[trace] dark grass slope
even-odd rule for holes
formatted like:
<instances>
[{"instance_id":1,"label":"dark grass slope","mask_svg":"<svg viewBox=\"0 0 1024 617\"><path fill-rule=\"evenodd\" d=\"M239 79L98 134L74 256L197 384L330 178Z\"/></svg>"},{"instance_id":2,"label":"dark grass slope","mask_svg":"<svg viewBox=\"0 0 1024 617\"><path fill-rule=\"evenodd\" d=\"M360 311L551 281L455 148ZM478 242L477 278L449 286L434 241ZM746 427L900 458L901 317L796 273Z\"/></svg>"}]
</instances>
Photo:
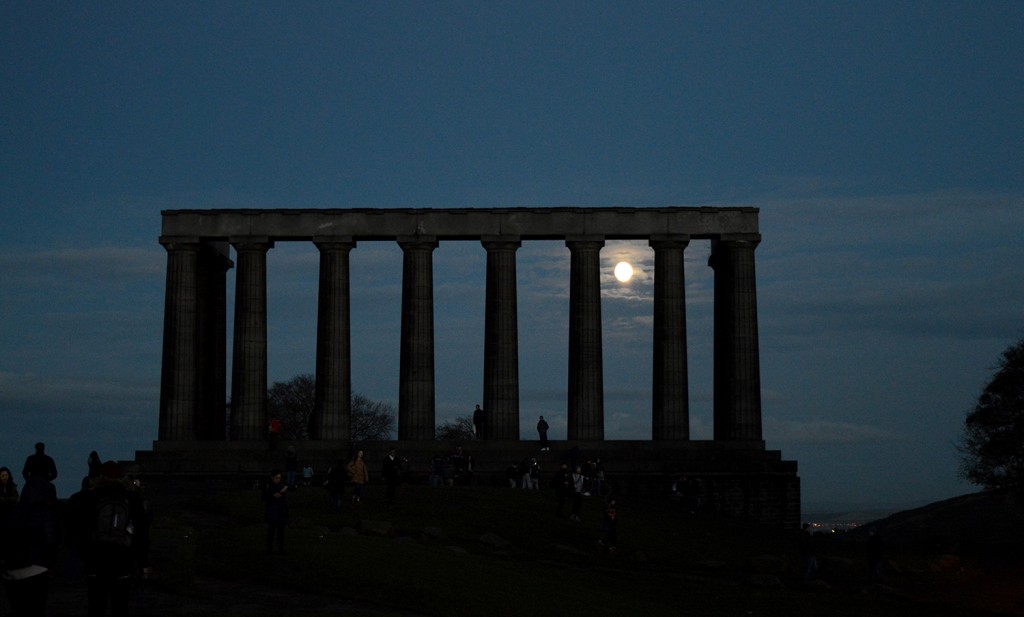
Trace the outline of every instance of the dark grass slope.
<instances>
[{"instance_id":1,"label":"dark grass slope","mask_svg":"<svg viewBox=\"0 0 1024 617\"><path fill-rule=\"evenodd\" d=\"M582 523L556 517L552 493L476 487L402 487L394 504L383 504L383 488L371 485L360 506L346 500L340 514L328 513L322 488L302 488L290 496L291 518L287 533L287 555L266 555L262 508L258 491L176 493L166 489L151 498L155 512L153 564L156 575L136 614L321 615L331 614L488 616L555 615L795 615L957 615L1018 614L1013 594L999 595L985 585L1019 571L1020 560L1001 564L993 573L971 554L949 556L946 546L905 545L891 551L886 581L868 582L863 564L863 542L854 535L822 538L821 580L809 588L799 584L795 532L685 514L666 501L619 501L619 549L612 555L600 549L598 528L603 500L593 496L584 501Z\"/></svg>"}]
</instances>

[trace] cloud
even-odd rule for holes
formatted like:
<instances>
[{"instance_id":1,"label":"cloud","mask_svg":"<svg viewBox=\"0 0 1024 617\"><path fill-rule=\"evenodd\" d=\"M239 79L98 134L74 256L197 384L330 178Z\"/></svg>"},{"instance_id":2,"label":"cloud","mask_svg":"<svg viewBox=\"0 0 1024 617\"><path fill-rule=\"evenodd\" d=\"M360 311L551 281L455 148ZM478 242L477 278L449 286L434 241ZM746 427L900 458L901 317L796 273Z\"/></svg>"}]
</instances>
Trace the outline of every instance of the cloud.
<instances>
[{"instance_id":1,"label":"cloud","mask_svg":"<svg viewBox=\"0 0 1024 617\"><path fill-rule=\"evenodd\" d=\"M38 285L50 285L55 279L70 283L79 283L83 277L91 281L159 280L164 276L166 262L165 251L158 245L152 248L114 247L99 247L79 249L62 249L33 252L17 251L0 254L0 270L7 281L15 278L34 282Z\"/></svg>"},{"instance_id":2,"label":"cloud","mask_svg":"<svg viewBox=\"0 0 1024 617\"><path fill-rule=\"evenodd\" d=\"M782 443L828 444L846 444L871 443L898 439L898 435L881 427L838 421L814 420L807 421L789 420L768 416L763 418L763 433L767 441Z\"/></svg>"},{"instance_id":3,"label":"cloud","mask_svg":"<svg viewBox=\"0 0 1024 617\"><path fill-rule=\"evenodd\" d=\"M1005 265L1024 261L1024 247L1019 240L1019 230L1024 228L1024 200L998 196L928 195L831 200L823 203L790 202L769 204L762 209L762 243L757 253L758 295L762 334L812 338L830 334L875 332L908 336L932 336L958 338L1007 337L1020 325L1017 307L1024 303L1024 289L1019 272Z\"/></svg>"},{"instance_id":4,"label":"cloud","mask_svg":"<svg viewBox=\"0 0 1024 617\"><path fill-rule=\"evenodd\" d=\"M158 375L148 382L88 379L38 375L26 373L0 372L0 402L7 406L30 405L46 407L88 408L113 404L118 407L136 405L154 409L159 399Z\"/></svg>"}]
</instances>

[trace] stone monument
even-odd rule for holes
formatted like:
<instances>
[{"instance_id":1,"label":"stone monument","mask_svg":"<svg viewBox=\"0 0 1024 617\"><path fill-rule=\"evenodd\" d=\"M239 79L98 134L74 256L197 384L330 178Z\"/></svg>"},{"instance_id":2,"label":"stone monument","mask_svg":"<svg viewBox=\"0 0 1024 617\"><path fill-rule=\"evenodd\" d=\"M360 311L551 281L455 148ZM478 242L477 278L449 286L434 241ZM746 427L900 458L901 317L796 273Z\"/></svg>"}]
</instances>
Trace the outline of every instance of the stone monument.
<instances>
[{"instance_id":1,"label":"stone monument","mask_svg":"<svg viewBox=\"0 0 1024 617\"><path fill-rule=\"evenodd\" d=\"M489 410L484 442L474 442L478 482L501 482L505 463L535 452L534 444L519 443L519 372L515 253L524 241L562 240L571 254L568 368L567 441L553 444L551 458L574 448L616 462L608 475L624 492L666 494L672 478L681 473L701 480L708 507L747 519L795 527L799 521L799 484L795 462L782 460L779 452L766 450L761 428L761 403L754 252L760 240L757 208L587 208L164 210L161 243L168 251L158 439L152 451L137 452L138 473L151 479L215 477L225 481L266 472L267 382L267 255L277 242L313 242L320 254L316 365L316 399L311 440L302 444L305 459L319 457L325 466L348 450L352 390L349 303L349 254L362 241L396 241L403 253L397 448L405 455L426 461L451 445L435 441L432 251L442 242L479 241L486 255L483 409ZM652 431L651 441L605 441L599 255L606 240L646 240L654 251ZM689 429L684 252L691 240L710 240L714 282L714 366L713 441L690 440ZM227 389L226 272L236 268L231 371L231 410L225 415ZM361 444L368 455L381 457L391 443Z\"/></svg>"}]
</instances>

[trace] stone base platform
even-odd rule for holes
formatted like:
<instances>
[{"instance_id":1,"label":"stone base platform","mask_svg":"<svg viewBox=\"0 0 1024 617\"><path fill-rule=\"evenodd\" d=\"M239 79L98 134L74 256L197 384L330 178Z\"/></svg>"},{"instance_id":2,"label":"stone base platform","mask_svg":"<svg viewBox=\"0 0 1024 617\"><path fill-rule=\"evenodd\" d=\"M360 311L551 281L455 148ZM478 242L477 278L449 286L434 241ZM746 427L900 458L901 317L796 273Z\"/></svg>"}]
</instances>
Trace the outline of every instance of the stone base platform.
<instances>
[{"instance_id":1,"label":"stone base platform","mask_svg":"<svg viewBox=\"0 0 1024 617\"><path fill-rule=\"evenodd\" d=\"M374 441L361 444L371 475L371 483L380 483L380 465L390 447L395 447L398 458L407 460L405 482L426 484L432 459L437 455L446 459L458 445L473 461L472 476L459 478L458 482L478 485L507 486L507 468L526 459L536 459L541 469L541 487L546 489L554 472L563 464L581 464L599 458L606 475L606 484L617 496L669 497L672 484L681 474L696 482L701 509L759 523L796 528L800 520L800 488L796 462L782 460L780 451L765 450L763 442L682 441L678 442L628 441L550 441L550 450L541 452L537 441L473 441L464 442L448 441ZM271 468L283 469L287 448L294 447L301 465L310 462L320 482L330 466L350 458L353 449L336 441L311 441L281 442L271 451L264 442L156 441L152 451L138 451L128 470L154 488L179 483L200 483L214 487L248 487L265 480Z\"/></svg>"}]
</instances>

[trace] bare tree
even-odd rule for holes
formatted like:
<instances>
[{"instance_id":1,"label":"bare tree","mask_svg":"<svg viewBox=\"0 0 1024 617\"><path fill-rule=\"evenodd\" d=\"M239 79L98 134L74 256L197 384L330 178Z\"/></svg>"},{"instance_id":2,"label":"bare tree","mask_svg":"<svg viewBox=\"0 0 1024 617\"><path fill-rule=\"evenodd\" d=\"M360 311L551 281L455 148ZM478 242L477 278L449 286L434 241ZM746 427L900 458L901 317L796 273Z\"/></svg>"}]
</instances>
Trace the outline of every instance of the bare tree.
<instances>
[{"instance_id":1,"label":"bare tree","mask_svg":"<svg viewBox=\"0 0 1024 617\"><path fill-rule=\"evenodd\" d=\"M393 406L382 401L372 401L360 394L354 393L352 397L351 430L351 439L354 443L369 440L386 440L394 437L396 429L395 411Z\"/></svg>"},{"instance_id":2,"label":"bare tree","mask_svg":"<svg viewBox=\"0 0 1024 617\"><path fill-rule=\"evenodd\" d=\"M435 434L435 439L440 440L472 440L474 437L474 427L471 416L465 416L456 418L436 427Z\"/></svg>"},{"instance_id":3,"label":"bare tree","mask_svg":"<svg viewBox=\"0 0 1024 617\"><path fill-rule=\"evenodd\" d=\"M300 374L285 382L275 382L268 391L268 414L279 419L282 424L282 438L286 440L305 440L310 438L309 426L315 407L315 377L310 374ZM396 430L396 415L393 406L383 401L372 401L359 393L353 393L351 403L351 441L356 442L371 440L385 440L393 438Z\"/></svg>"},{"instance_id":4,"label":"bare tree","mask_svg":"<svg viewBox=\"0 0 1024 617\"><path fill-rule=\"evenodd\" d=\"M309 438L309 421L315 408L315 380L312 374L300 374L288 381L282 382L275 382L268 391L268 400L267 404L268 414L271 418L276 418L282 423L282 431L281 438L287 440L304 440Z\"/></svg>"}]
</instances>

